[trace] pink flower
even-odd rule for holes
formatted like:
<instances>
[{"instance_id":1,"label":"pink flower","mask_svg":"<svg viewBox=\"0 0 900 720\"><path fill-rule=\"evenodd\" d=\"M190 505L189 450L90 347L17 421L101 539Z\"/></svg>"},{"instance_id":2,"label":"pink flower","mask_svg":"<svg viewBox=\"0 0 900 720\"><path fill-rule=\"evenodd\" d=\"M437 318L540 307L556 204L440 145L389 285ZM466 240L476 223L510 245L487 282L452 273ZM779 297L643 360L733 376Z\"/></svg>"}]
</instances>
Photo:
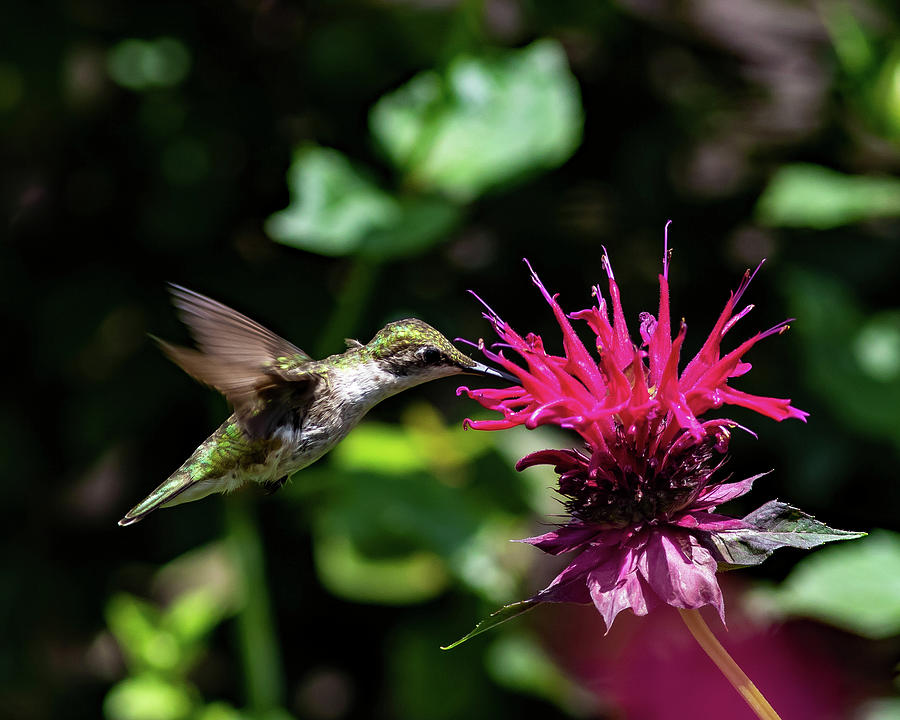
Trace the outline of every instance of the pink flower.
<instances>
[{"instance_id":1,"label":"pink flower","mask_svg":"<svg viewBox=\"0 0 900 720\"><path fill-rule=\"evenodd\" d=\"M813 519L782 503L769 503L741 520L712 512L717 505L747 493L758 476L732 483L718 476L735 422L725 418L702 419L703 414L726 405L742 406L779 421L808 416L785 399L751 395L728 384L751 369L742 359L759 340L787 329L786 321L756 334L727 351L721 347L728 333L753 307L737 308L755 273L747 271L696 356L683 365L680 357L687 326L682 323L673 339L670 318L667 249L660 278L659 314L640 313L639 344L632 342L621 305L619 290L607 255L602 260L608 279L609 304L595 286L595 306L567 315L532 270L531 278L551 307L563 335L563 355L550 354L537 334L520 335L488 307L485 316L503 341L499 346L516 352L523 365L480 345L486 356L520 380L519 385L502 389L458 389L487 408L501 413L502 419L466 420L466 426L484 431L549 424L576 431L584 441L584 449L547 449L529 455L517 463L518 471L539 464L552 464L559 476L559 489L570 517L565 526L525 541L550 554L575 553L570 563L546 589L518 606L520 611L540 602L593 602L609 629L618 613L627 608L642 616L661 603L687 609L713 605L724 619L724 603L716 575L719 565L755 565L781 546L812 547L806 528L777 533L791 517ZM572 320L584 322L596 337L594 349L586 347L573 328Z\"/></svg>"}]
</instances>

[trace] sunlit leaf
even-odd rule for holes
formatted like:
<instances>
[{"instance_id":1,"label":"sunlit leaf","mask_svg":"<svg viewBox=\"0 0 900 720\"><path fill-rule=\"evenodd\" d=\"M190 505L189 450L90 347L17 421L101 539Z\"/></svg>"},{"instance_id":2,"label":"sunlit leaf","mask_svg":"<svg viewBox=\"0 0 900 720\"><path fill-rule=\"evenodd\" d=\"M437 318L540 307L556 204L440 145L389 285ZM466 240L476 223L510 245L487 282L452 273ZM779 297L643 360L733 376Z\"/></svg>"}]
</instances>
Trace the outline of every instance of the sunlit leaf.
<instances>
[{"instance_id":1,"label":"sunlit leaf","mask_svg":"<svg viewBox=\"0 0 900 720\"><path fill-rule=\"evenodd\" d=\"M478 623L472 631L456 641L446 646L442 646L441 649L448 650L452 649L472 638L495 627L500 624L518 616L534 608L540 603L535 600L525 600L506 605L493 613L487 618Z\"/></svg>"},{"instance_id":2,"label":"sunlit leaf","mask_svg":"<svg viewBox=\"0 0 900 720\"><path fill-rule=\"evenodd\" d=\"M339 151L313 146L306 146L296 151L287 178L291 196L291 203L288 208L272 215L266 223L266 231L273 239L314 252L327 255L344 255L356 251L365 236L374 230L387 228L394 223L400 211L395 200L356 168Z\"/></svg>"},{"instance_id":3,"label":"sunlit leaf","mask_svg":"<svg viewBox=\"0 0 900 720\"><path fill-rule=\"evenodd\" d=\"M105 698L103 706L104 714L108 720L180 720L191 715L194 704L192 694L186 686L168 681L152 673L144 673L123 680L111 689Z\"/></svg>"},{"instance_id":4,"label":"sunlit leaf","mask_svg":"<svg viewBox=\"0 0 900 720\"><path fill-rule=\"evenodd\" d=\"M569 69L563 48L554 40L541 40L526 48L487 57L456 57L443 74L424 72L404 86L379 100L370 116L371 131L393 163L405 173L409 182L418 187L439 190L465 201L496 185L535 170L555 167L568 159L580 141L583 120L578 86Z\"/></svg>"},{"instance_id":5,"label":"sunlit leaf","mask_svg":"<svg viewBox=\"0 0 900 720\"><path fill-rule=\"evenodd\" d=\"M900 534L879 530L862 540L821 550L802 559L772 595L778 606L786 612L815 618L870 638L886 638L900 634Z\"/></svg>"},{"instance_id":6,"label":"sunlit leaf","mask_svg":"<svg viewBox=\"0 0 900 720\"><path fill-rule=\"evenodd\" d=\"M358 253L375 258L391 258L413 254L426 248L446 235L460 217L458 208L445 200L423 196L396 196L388 193L338 151L314 146L306 146L296 151L287 179L291 197L290 205L284 210L274 213L267 221L265 227L267 234L277 241L319 254L337 256Z\"/></svg>"},{"instance_id":7,"label":"sunlit leaf","mask_svg":"<svg viewBox=\"0 0 900 720\"><path fill-rule=\"evenodd\" d=\"M761 223L773 226L787 226L826 229L869 219L900 216L900 180L895 178L854 175L847 175L821 166L809 164L795 164L781 167L774 175L757 203L756 212Z\"/></svg>"}]
</instances>

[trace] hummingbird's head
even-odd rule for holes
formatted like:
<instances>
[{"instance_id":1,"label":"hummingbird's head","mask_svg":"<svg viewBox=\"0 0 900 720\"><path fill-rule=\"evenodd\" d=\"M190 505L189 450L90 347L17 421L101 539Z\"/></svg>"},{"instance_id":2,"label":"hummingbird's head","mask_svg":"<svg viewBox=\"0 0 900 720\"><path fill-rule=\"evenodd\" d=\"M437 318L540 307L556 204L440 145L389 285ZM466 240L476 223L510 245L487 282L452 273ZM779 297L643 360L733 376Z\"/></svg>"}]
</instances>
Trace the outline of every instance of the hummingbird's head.
<instances>
[{"instance_id":1,"label":"hummingbird's head","mask_svg":"<svg viewBox=\"0 0 900 720\"><path fill-rule=\"evenodd\" d=\"M410 386L438 378L464 373L497 377L519 385L519 380L512 375L475 361L455 348L444 335L423 321L416 319L406 319L387 324L366 346L372 357L387 371L399 378L408 378Z\"/></svg>"}]
</instances>

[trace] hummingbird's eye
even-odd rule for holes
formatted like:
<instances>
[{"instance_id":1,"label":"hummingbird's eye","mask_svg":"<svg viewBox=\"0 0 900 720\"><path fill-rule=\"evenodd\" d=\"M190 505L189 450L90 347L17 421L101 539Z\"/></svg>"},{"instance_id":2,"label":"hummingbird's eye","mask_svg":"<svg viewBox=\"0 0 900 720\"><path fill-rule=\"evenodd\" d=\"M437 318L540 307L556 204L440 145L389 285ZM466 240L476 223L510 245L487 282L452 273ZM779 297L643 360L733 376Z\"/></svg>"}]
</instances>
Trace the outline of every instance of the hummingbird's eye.
<instances>
[{"instance_id":1,"label":"hummingbird's eye","mask_svg":"<svg viewBox=\"0 0 900 720\"><path fill-rule=\"evenodd\" d=\"M422 360L425 364L430 365L436 364L441 361L442 356L441 352L435 347L425 347L421 353Z\"/></svg>"}]
</instances>

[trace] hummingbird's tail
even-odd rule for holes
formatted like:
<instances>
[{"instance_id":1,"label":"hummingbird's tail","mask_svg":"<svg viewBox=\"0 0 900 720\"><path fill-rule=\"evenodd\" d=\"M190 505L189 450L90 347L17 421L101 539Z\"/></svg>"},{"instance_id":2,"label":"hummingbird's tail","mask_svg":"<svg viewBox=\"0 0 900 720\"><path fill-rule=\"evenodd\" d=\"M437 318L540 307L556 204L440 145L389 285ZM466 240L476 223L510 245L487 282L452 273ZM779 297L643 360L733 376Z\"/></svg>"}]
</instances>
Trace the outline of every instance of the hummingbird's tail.
<instances>
[{"instance_id":1,"label":"hummingbird's tail","mask_svg":"<svg viewBox=\"0 0 900 720\"><path fill-rule=\"evenodd\" d=\"M242 485L248 477L246 468L264 459L266 451L261 442L251 443L243 434L235 420L231 418L222 425L202 444L195 451L185 463L143 500L130 510L119 522L120 527L136 523L158 508L172 506L196 500L217 492L228 492Z\"/></svg>"},{"instance_id":2,"label":"hummingbird's tail","mask_svg":"<svg viewBox=\"0 0 900 720\"><path fill-rule=\"evenodd\" d=\"M154 510L163 507L169 507L205 497L210 494L227 489L228 483L222 478L193 476L189 464L185 463L182 467L161 484L149 495L134 507L117 523L121 526L128 526L141 520Z\"/></svg>"}]
</instances>

